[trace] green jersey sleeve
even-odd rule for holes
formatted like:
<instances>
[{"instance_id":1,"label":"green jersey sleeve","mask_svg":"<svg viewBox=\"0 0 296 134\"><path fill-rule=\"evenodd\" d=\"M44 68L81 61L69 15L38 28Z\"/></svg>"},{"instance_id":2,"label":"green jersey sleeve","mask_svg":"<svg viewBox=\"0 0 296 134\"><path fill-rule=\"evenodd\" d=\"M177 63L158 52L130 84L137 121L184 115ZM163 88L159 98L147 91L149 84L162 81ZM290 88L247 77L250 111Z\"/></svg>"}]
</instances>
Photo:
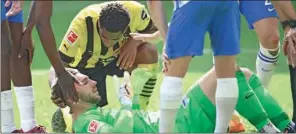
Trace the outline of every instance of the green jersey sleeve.
<instances>
[{"instance_id":1,"label":"green jersey sleeve","mask_svg":"<svg viewBox=\"0 0 296 134\"><path fill-rule=\"evenodd\" d=\"M74 123L74 132L77 133L100 133L121 132L132 132L133 120L131 109L123 108L121 110L117 111L111 110L107 110L107 111L95 109L87 111L83 114L79 116L77 120Z\"/></svg>"},{"instance_id":2,"label":"green jersey sleeve","mask_svg":"<svg viewBox=\"0 0 296 134\"><path fill-rule=\"evenodd\" d=\"M74 126L73 128L75 133L95 133L108 132L112 132L113 128L111 125L105 122L100 119L100 116L96 115L90 115L82 117L75 121Z\"/></svg>"}]
</instances>

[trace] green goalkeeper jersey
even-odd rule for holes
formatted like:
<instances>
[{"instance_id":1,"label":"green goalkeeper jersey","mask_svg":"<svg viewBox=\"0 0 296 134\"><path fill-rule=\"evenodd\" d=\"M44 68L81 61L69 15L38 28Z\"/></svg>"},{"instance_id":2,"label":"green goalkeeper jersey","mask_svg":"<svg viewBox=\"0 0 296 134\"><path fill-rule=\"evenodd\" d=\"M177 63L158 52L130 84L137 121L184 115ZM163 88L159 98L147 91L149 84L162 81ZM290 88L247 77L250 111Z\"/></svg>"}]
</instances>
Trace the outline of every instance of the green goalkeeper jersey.
<instances>
[{"instance_id":1,"label":"green goalkeeper jersey","mask_svg":"<svg viewBox=\"0 0 296 134\"><path fill-rule=\"evenodd\" d=\"M131 109L126 107L122 107L119 111L109 110L105 110L95 107L89 109L78 117L75 121L73 125L73 131L76 133L92 133L121 132L132 132L133 124L133 117Z\"/></svg>"},{"instance_id":2,"label":"green goalkeeper jersey","mask_svg":"<svg viewBox=\"0 0 296 134\"><path fill-rule=\"evenodd\" d=\"M73 127L73 131L76 133L94 133L127 132L135 132L139 133L144 132L154 133L158 132L158 114L154 113L143 112L138 110L135 110L132 112L131 108L123 107L119 110L105 110L98 108L94 107L89 109L78 117L76 121L74 122Z\"/></svg>"}]
</instances>

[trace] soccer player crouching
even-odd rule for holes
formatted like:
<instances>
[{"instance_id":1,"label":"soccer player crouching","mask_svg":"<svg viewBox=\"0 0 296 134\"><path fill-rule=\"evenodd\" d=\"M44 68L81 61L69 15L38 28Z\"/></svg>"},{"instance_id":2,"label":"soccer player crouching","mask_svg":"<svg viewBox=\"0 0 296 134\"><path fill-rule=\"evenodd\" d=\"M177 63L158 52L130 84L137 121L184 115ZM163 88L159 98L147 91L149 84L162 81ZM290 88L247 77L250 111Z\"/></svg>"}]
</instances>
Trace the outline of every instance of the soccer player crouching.
<instances>
[{"instance_id":1,"label":"soccer player crouching","mask_svg":"<svg viewBox=\"0 0 296 134\"><path fill-rule=\"evenodd\" d=\"M154 32L157 30L144 5L141 4L135 1L111 1L98 4L94 4L86 7L80 11L72 21L66 34L59 48L60 57L67 67L78 69L82 73L86 75L97 82L96 86L101 96L101 100L99 106L102 107L106 106L108 102L106 87L106 79L107 75L111 76L116 75L122 78L124 70L131 72L134 70L141 68L145 68L154 74L148 78L141 78L142 87L142 91L138 98L140 104L143 109L146 109L157 79L158 59L158 55L156 47L154 45L144 42L132 39L129 34L131 33L147 33Z\"/></svg>"}]
</instances>

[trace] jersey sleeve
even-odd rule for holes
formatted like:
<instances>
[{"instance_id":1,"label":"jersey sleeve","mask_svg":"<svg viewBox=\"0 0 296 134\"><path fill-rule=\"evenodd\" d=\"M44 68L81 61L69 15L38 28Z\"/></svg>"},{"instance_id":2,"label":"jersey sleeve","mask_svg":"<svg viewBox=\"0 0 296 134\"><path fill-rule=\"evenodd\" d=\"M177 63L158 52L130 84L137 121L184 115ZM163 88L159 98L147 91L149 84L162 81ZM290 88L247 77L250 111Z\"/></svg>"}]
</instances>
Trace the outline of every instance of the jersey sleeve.
<instances>
[{"instance_id":1,"label":"jersey sleeve","mask_svg":"<svg viewBox=\"0 0 296 134\"><path fill-rule=\"evenodd\" d=\"M113 127L109 124L105 122L100 120L99 117L99 116L92 115L84 118L80 119L76 121L75 120L74 128L74 132L77 133L102 133L111 132L113 131Z\"/></svg>"},{"instance_id":2,"label":"jersey sleeve","mask_svg":"<svg viewBox=\"0 0 296 134\"><path fill-rule=\"evenodd\" d=\"M78 22L79 21L74 19L70 25L60 45L59 49L59 53L63 62L70 63L74 60L74 58L77 53L78 49L80 45L80 43L82 43L84 31L83 26Z\"/></svg>"},{"instance_id":3,"label":"jersey sleeve","mask_svg":"<svg viewBox=\"0 0 296 134\"><path fill-rule=\"evenodd\" d=\"M149 14L148 13L147 8L146 10L145 6L140 4L139 6L135 6L135 9L133 11L136 16L135 15L136 22L135 20L136 24L136 29L138 32L145 31L145 30L150 28L151 27L153 23L152 24L152 19L151 19Z\"/></svg>"},{"instance_id":4,"label":"jersey sleeve","mask_svg":"<svg viewBox=\"0 0 296 134\"><path fill-rule=\"evenodd\" d=\"M132 133L133 131L133 116L131 108L126 107L122 107L119 111L115 112L114 111L110 111L104 115L107 117L108 122L114 126L112 132L128 133Z\"/></svg>"}]
</instances>

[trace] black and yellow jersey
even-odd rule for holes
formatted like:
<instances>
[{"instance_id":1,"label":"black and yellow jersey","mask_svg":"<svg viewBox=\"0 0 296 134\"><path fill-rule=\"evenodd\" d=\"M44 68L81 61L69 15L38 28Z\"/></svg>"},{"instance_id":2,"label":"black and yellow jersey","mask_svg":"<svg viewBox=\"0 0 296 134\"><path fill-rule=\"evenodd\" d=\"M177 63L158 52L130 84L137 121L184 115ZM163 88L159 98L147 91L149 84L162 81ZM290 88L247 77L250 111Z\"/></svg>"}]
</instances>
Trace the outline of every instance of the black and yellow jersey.
<instances>
[{"instance_id":1,"label":"black and yellow jersey","mask_svg":"<svg viewBox=\"0 0 296 134\"><path fill-rule=\"evenodd\" d=\"M113 1L111 2L103 2L105 3L91 5L81 10L72 21L65 36L64 37L62 43L60 44L59 51L61 58L64 62L68 63L70 67L79 68L93 68L98 65L102 66L106 65L115 59L119 53L119 50L124 43L128 37L130 32L140 32L145 30L151 27L152 21L144 5L141 4L135 1ZM101 9L108 4L113 2L117 2L123 5L128 11L130 16L130 20L129 27L127 31L119 41L112 47L108 48L104 46L99 34L98 27L98 22Z\"/></svg>"}]
</instances>

